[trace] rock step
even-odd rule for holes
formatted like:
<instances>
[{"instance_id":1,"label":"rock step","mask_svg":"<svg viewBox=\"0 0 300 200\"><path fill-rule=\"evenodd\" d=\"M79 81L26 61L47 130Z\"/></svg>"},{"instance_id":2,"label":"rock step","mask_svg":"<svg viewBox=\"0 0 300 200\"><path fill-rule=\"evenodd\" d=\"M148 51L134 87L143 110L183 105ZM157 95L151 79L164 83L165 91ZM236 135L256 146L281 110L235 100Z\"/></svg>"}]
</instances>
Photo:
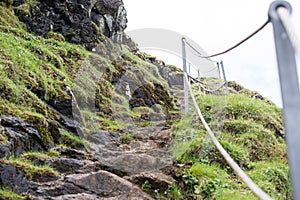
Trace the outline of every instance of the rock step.
<instances>
[{"instance_id":1,"label":"rock step","mask_svg":"<svg viewBox=\"0 0 300 200\"><path fill-rule=\"evenodd\" d=\"M96 155L100 157L98 162L102 164L100 165L102 166L110 170L110 171L114 171L118 172L122 174L135 174L143 172L150 171L159 170L169 166L172 166L173 162L172 157L168 154L165 152L161 152L163 153L157 153L157 155L150 155L146 153L139 154L135 153L125 153L115 156L107 157L103 157L101 153Z\"/></svg>"},{"instance_id":2,"label":"rock step","mask_svg":"<svg viewBox=\"0 0 300 200\"><path fill-rule=\"evenodd\" d=\"M169 186L170 185L174 184L176 182L173 178L162 173L158 171L150 171L148 172L144 172L130 176L122 177L125 179L135 184L140 185L144 184L147 180L150 185L151 185L152 189L158 189L161 191L167 190Z\"/></svg>"},{"instance_id":3,"label":"rock step","mask_svg":"<svg viewBox=\"0 0 300 200\"><path fill-rule=\"evenodd\" d=\"M62 179L57 181L39 184L35 187L33 187L30 193L35 196L44 197L48 199L58 200L81 199L144 199L148 200L153 199L136 186L130 182L116 175L106 171L100 170L100 171L83 174L75 174L69 175Z\"/></svg>"}]
</instances>

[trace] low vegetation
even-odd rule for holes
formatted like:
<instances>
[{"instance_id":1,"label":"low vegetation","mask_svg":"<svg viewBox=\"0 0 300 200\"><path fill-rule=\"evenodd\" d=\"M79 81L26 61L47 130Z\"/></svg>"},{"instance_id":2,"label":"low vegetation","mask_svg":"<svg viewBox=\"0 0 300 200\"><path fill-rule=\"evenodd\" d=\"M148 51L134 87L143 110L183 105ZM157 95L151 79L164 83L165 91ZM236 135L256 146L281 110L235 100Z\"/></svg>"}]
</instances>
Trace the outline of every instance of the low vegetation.
<instances>
[{"instance_id":1,"label":"low vegetation","mask_svg":"<svg viewBox=\"0 0 300 200\"><path fill-rule=\"evenodd\" d=\"M252 99L244 94L232 94L228 96L217 96L209 95L197 97L199 106L204 116L214 131L222 145L231 156L260 187L275 199L291 199L291 190L288 173L285 142L282 134L283 130L281 114L281 110L274 105L258 99ZM179 164L192 163L191 167L184 167L177 175L182 183L178 185L185 198L216 199L257 199L237 177L214 146L207 134L194 113L188 116L175 124L174 131L174 137L173 152Z\"/></svg>"},{"instance_id":2,"label":"low vegetation","mask_svg":"<svg viewBox=\"0 0 300 200\"><path fill-rule=\"evenodd\" d=\"M47 165L36 165L32 162L26 159L20 157L18 158L2 159L1 161L2 163L14 166L25 173L25 177L29 180L35 180L43 178L51 179L52 176L53 178L59 175L59 173L51 167Z\"/></svg>"},{"instance_id":3,"label":"low vegetation","mask_svg":"<svg viewBox=\"0 0 300 200\"><path fill-rule=\"evenodd\" d=\"M4 188L0 188L0 196L2 199L9 200L23 200L26 198L22 196L11 191L11 190Z\"/></svg>"}]
</instances>

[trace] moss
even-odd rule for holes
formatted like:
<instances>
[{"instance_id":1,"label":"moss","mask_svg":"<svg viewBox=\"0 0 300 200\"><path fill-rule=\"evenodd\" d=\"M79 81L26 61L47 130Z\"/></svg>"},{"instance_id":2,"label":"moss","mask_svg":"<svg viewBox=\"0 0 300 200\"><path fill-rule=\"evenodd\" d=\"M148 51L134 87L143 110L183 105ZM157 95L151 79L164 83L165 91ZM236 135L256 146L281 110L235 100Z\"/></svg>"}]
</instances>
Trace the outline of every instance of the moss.
<instances>
[{"instance_id":1,"label":"moss","mask_svg":"<svg viewBox=\"0 0 300 200\"><path fill-rule=\"evenodd\" d=\"M31 162L23 158L12 158L8 159L2 159L0 162L10 165L14 166L25 173L25 177L30 180L37 179L44 177L54 177L58 176L59 173L48 165L39 166L35 165Z\"/></svg>"},{"instance_id":2,"label":"moss","mask_svg":"<svg viewBox=\"0 0 300 200\"><path fill-rule=\"evenodd\" d=\"M17 15L19 19L24 20L27 18L30 18L31 17L31 13L30 10L31 6L30 4L26 2L27 3L22 4L17 7L14 7L14 11L16 15Z\"/></svg>"},{"instance_id":3,"label":"moss","mask_svg":"<svg viewBox=\"0 0 300 200\"><path fill-rule=\"evenodd\" d=\"M86 144L87 146L88 142L79 137L72 134L67 131L61 129L60 131L60 135L61 135L59 139L59 143L62 144L67 145L65 146L71 147L76 149L79 148L83 148Z\"/></svg>"},{"instance_id":4,"label":"moss","mask_svg":"<svg viewBox=\"0 0 300 200\"><path fill-rule=\"evenodd\" d=\"M128 144L129 143L134 139L132 135L130 134L122 134L119 138L120 142L123 144Z\"/></svg>"},{"instance_id":5,"label":"moss","mask_svg":"<svg viewBox=\"0 0 300 200\"><path fill-rule=\"evenodd\" d=\"M62 34L51 31L49 31L45 36L46 39L53 39L59 41L65 41L65 38Z\"/></svg>"},{"instance_id":6,"label":"moss","mask_svg":"<svg viewBox=\"0 0 300 200\"><path fill-rule=\"evenodd\" d=\"M73 28L69 28L67 35L68 36L75 36L76 34L76 30Z\"/></svg>"},{"instance_id":7,"label":"moss","mask_svg":"<svg viewBox=\"0 0 300 200\"><path fill-rule=\"evenodd\" d=\"M85 128L89 130L89 132L92 131L106 130L109 131L117 131L127 126L127 123L125 122L121 119L116 118L116 120L106 118L102 117L102 113L94 112L89 111L91 110L81 110L81 114L84 119L84 124Z\"/></svg>"},{"instance_id":8,"label":"moss","mask_svg":"<svg viewBox=\"0 0 300 200\"><path fill-rule=\"evenodd\" d=\"M167 63L165 67L169 68L173 71L171 72L183 72L181 69L173 65L168 64Z\"/></svg>"},{"instance_id":9,"label":"moss","mask_svg":"<svg viewBox=\"0 0 300 200\"><path fill-rule=\"evenodd\" d=\"M96 24L92 21L91 23L92 27L94 30L94 31L96 34L98 38L97 42L99 42L99 43L104 41L105 40L105 36L103 34L101 30L98 26L97 24Z\"/></svg>"},{"instance_id":10,"label":"moss","mask_svg":"<svg viewBox=\"0 0 300 200\"><path fill-rule=\"evenodd\" d=\"M130 53L126 53L122 55L123 59L128 62L133 66L138 68L139 70L134 74L129 74L132 75L132 80L140 80L138 81L144 80L151 83L154 83L161 84L167 91L169 87L167 83L161 76L156 66L145 61L141 59L137 56ZM144 84L139 84L139 82L137 82L138 87Z\"/></svg>"},{"instance_id":11,"label":"moss","mask_svg":"<svg viewBox=\"0 0 300 200\"><path fill-rule=\"evenodd\" d=\"M20 22L18 18L15 14L13 10L2 2L0 2L0 22L1 26L12 27L21 29L25 29L25 26Z\"/></svg>"},{"instance_id":12,"label":"moss","mask_svg":"<svg viewBox=\"0 0 300 200\"><path fill-rule=\"evenodd\" d=\"M26 198L22 196L11 191L11 190L1 187L0 190L0 198L8 200L23 200Z\"/></svg>"},{"instance_id":13,"label":"moss","mask_svg":"<svg viewBox=\"0 0 300 200\"><path fill-rule=\"evenodd\" d=\"M26 32L21 26L17 26L19 22L15 17L12 11L4 6L1 10L3 17L7 19L7 15L12 15L10 19L16 21L10 25L4 23L0 25L0 60L0 68L1 72L0 77L0 114L18 117L28 122L35 124L43 140L47 144L53 140L47 120L52 118L54 120L56 115L48 107L46 102L51 99L58 100L70 99L70 90L74 75L83 61L89 53L82 47L67 43L68 42L58 41L52 38L46 39L42 37L35 36ZM27 5L33 2L26 2Z\"/></svg>"},{"instance_id":14,"label":"moss","mask_svg":"<svg viewBox=\"0 0 300 200\"><path fill-rule=\"evenodd\" d=\"M119 123L116 121L108 119L102 119L103 127L106 127L107 130L116 131L125 126L124 125L124 124Z\"/></svg>"},{"instance_id":15,"label":"moss","mask_svg":"<svg viewBox=\"0 0 300 200\"><path fill-rule=\"evenodd\" d=\"M29 152L23 153L20 157L27 160L34 161L36 159L41 159L45 160L46 159L50 159L52 157L56 157L60 156L60 153L54 150L50 150L47 152Z\"/></svg>"},{"instance_id":16,"label":"moss","mask_svg":"<svg viewBox=\"0 0 300 200\"><path fill-rule=\"evenodd\" d=\"M5 137L4 129L0 124L0 144L8 144L8 140L6 136Z\"/></svg>"}]
</instances>

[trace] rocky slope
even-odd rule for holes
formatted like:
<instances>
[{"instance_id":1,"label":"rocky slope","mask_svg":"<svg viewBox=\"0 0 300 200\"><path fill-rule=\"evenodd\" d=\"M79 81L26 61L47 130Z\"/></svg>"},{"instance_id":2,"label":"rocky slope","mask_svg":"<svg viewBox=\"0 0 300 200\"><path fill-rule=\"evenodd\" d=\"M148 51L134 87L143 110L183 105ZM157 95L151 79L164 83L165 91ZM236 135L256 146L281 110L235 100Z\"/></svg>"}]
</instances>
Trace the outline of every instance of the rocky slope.
<instances>
[{"instance_id":1,"label":"rocky slope","mask_svg":"<svg viewBox=\"0 0 300 200\"><path fill-rule=\"evenodd\" d=\"M0 1L0 175L0 198L5 199L203 199L222 199L225 195L227 198L256 199L236 177L226 165L221 157L210 144L201 126L192 114L185 117L181 117L182 93L182 73L174 67L168 66L152 57L138 51L136 45L122 32L126 27L126 12L121 0L109 1L101 0L39 1L18 0L14 1ZM198 96L199 104L205 112L205 116L228 151L258 183L262 187L276 199L290 199L290 190L287 172L286 154L280 110L257 93L246 90L236 83L230 82L232 96Z\"/></svg>"}]
</instances>

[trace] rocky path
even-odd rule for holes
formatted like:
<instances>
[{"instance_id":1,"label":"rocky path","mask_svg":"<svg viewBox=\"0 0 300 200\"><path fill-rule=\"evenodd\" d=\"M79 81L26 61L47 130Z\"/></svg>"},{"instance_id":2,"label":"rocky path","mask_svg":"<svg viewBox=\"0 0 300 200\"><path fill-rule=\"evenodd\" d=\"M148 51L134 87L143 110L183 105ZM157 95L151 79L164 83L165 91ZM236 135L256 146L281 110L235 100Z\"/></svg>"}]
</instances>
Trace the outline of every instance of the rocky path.
<instances>
[{"instance_id":1,"label":"rocky path","mask_svg":"<svg viewBox=\"0 0 300 200\"><path fill-rule=\"evenodd\" d=\"M68 148L57 148L56 150L61 153L61 157L47 160L37 160L34 162L43 162L48 164L56 169L64 175L50 180L45 180L42 182L28 181L29 186L28 190L32 199L39 199L37 197L42 197L53 200L69 200L73 199L80 200L109 199L154 199L150 195L144 192L140 187L146 182L156 187L161 190L167 190L169 185L175 182L173 178L164 174L162 170L173 165L173 159L168 147L171 143L171 127L166 125L166 121L156 121L148 126L143 127L131 126L122 131L133 136L131 140L125 144L121 144L117 135L109 132L99 132L89 136L90 145L88 153L84 151L80 151ZM175 90L171 93L179 95L180 90Z\"/></svg>"},{"instance_id":2,"label":"rocky path","mask_svg":"<svg viewBox=\"0 0 300 200\"><path fill-rule=\"evenodd\" d=\"M95 149L89 153L72 149L64 148L57 148L56 150L61 153L61 157L47 160L37 160L34 162L45 162L65 175L42 181L28 181L30 197L32 199L38 199L43 196L45 199L60 200L68 200L75 199L79 200L110 199L153 199L150 195L146 193L139 187L147 181L153 185L155 185L159 188L167 189L169 184L175 182L172 178L163 174L160 170L173 164L170 153L167 150L167 146L170 142L170 128L144 127L136 127L129 130L135 138L130 142L120 148L113 133L99 133L94 136L92 145Z\"/></svg>"},{"instance_id":3,"label":"rocky path","mask_svg":"<svg viewBox=\"0 0 300 200\"><path fill-rule=\"evenodd\" d=\"M173 178L164 174L163 170L173 166L174 160L169 148L171 144L171 127L166 119L157 117L154 118L148 117L149 121L146 126L138 126L134 125L124 128L123 132L132 137L128 142L122 143L120 137L116 133L110 132L96 132L88 137L89 144L88 151L82 150L78 150L66 147L58 147L53 149L60 153L59 157L32 158L32 162L38 165L48 164L58 171L60 175L52 175L42 174L38 177L28 178L24 172L13 166L0 163L0 172L1 180L5 181L5 185L16 188L17 192L27 194L29 199L34 199L69 200L74 199L78 200L109 199L153 199L153 197L142 190L142 185L146 183L150 184L153 188L162 191L167 190L169 185L175 182ZM182 97L182 90L179 89L171 89L172 95ZM177 106L182 105L182 98L178 98ZM3 123L10 120L5 118L1 120Z\"/></svg>"}]
</instances>

